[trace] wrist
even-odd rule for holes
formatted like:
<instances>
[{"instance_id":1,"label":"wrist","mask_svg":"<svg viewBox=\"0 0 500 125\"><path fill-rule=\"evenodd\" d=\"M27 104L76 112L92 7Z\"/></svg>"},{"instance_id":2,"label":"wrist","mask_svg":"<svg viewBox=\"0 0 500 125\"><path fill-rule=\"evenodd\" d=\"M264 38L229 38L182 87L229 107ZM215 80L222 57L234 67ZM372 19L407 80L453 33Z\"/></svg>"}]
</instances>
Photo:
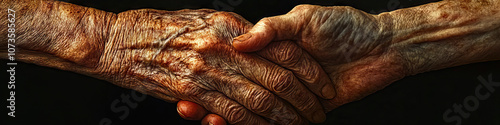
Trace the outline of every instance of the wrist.
<instances>
[{"instance_id":1,"label":"wrist","mask_svg":"<svg viewBox=\"0 0 500 125\"><path fill-rule=\"evenodd\" d=\"M500 18L500 14L493 12L498 9L498 2L492 2L485 4L477 2L461 3L454 1L443 1L441 2L433 3L416 7L397 10L392 12L379 14L393 18L391 19L393 36L391 42L391 48L397 51L404 62L409 71L409 75L455 66L471 63L500 59L497 53L500 46L499 33L500 21L496 20Z\"/></svg>"}]
</instances>

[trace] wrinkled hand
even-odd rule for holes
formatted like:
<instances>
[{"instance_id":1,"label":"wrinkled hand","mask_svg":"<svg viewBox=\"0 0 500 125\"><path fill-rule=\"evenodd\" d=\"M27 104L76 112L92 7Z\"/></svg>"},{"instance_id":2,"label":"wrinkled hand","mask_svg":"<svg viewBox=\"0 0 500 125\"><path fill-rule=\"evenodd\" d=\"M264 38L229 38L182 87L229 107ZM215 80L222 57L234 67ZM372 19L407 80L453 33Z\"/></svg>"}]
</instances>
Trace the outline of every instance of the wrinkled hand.
<instances>
[{"instance_id":1,"label":"wrinkled hand","mask_svg":"<svg viewBox=\"0 0 500 125\"><path fill-rule=\"evenodd\" d=\"M251 52L255 51L263 57L296 73L308 72L308 68L304 68L301 62L304 58L312 58L318 62L327 74L327 77L334 83L337 94L334 99L326 100L322 100L322 104L327 112L339 106L362 98L370 94L407 75L405 70L403 61L399 56L397 51L391 48L391 32L390 27L383 18L365 13L350 7L325 7L309 5L301 5L296 7L287 14L279 16L265 18L258 22L249 32L234 39L233 45L237 50L245 52ZM262 49L271 51L257 51ZM297 49L298 46L303 49Z\"/></svg>"},{"instance_id":2,"label":"wrinkled hand","mask_svg":"<svg viewBox=\"0 0 500 125\"><path fill-rule=\"evenodd\" d=\"M297 75L302 77L296 78L293 73L262 58L255 54L238 52L230 45L233 38L246 32L253 25L236 14L224 12L216 12L212 10L198 10L162 11L146 9L129 11L121 13L112 28L110 39L106 46L101 66L105 79L124 87L133 89L169 101L187 100L200 104L209 111L222 116L232 124L268 124L272 122L280 124L306 124L306 119L313 122L321 122L326 118L322 107L316 96L333 98L334 94L332 85L325 97L320 92L308 90L321 90L327 83L331 84L329 80L318 81L318 75L307 72ZM317 67L310 72L322 72L320 66L316 63L306 62L314 60L303 60L310 67ZM303 85L300 81L306 81ZM263 52L273 50L263 50Z\"/></svg>"},{"instance_id":3,"label":"wrinkled hand","mask_svg":"<svg viewBox=\"0 0 500 125\"><path fill-rule=\"evenodd\" d=\"M322 101L327 112L346 103L358 100L370 94L407 75L403 61L399 56L397 50L390 46L392 42L390 24L387 17L380 17L376 15L371 15L350 7L325 7L309 5L301 5L296 7L288 13L284 15L266 18L262 19L247 33L234 39L233 46L238 50L248 52L259 50L267 46L267 48L283 48L279 46L293 46L295 42L302 49L284 49L281 51L277 50L273 53L269 51L264 52L260 55L276 55L263 57L295 72L302 72L296 66L285 63L277 55L281 55L290 58L287 60L298 60L303 53L308 53L318 62L326 72L331 80L335 85L337 95L334 99ZM288 42L278 42L284 40L290 40L294 43Z\"/></svg>"}]
</instances>

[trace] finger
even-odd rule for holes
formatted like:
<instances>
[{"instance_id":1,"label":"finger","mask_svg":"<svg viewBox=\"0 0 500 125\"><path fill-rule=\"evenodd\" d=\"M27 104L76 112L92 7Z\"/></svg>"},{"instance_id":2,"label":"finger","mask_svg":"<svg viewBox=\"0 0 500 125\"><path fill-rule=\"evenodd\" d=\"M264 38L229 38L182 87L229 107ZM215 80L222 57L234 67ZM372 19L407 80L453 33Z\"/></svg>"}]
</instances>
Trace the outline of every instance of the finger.
<instances>
[{"instance_id":1,"label":"finger","mask_svg":"<svg viewBox=\"0 0 500 125\"><path fill-rule=\"evenodd\" d=\"M294 110L294 108L268 90L256 84L244 77L240 75L229 75L222 72L210 72L212 73L207 73L219 78L215 83L219 84L215 88L226 95L230 98L238 102L249 110L257 114L270 120L276 121L279 124L303 124L307 122ZM232 125L231 120L227 120L231 123Z\"/></svg>"},{"instance_id":2,"label":"finger","mask_svg":"<svg viewBox=\"0 0 500 125\"><path fill-rule=\"evenodd\" d=\"M245 61L241 61L240 67L243 75L253 81L261 85L275 94L288 102L295 107L295 108L302 116L306 118L310 121L316 123L323 122L326 118L324 111L316 96L311 92L301 83L298 80L291 71L286 70L272 63L259 58L256 56L247 56Z\"/></svg>"},{"instance_id":3,"label":"finger","mask_svg":"<svg viewBox=\"0 0 500 125\"><path fill-rule=\"evenodd\" d=\"M209 111L218 114L223 117L231 124L270 124L266 120L259 116L246 109L245 107L234 101L223 94L215 91L207 91L203 93L202 93L196 97L193 101L196 102L204 107Z\"/></svg>"},{"instance_id":4,"label":"finger","mask_svg":"<svg viewBox=\"0 0 500 125\"><path fill-rule=\"evenodd\" d=\"M333 84L328 76L322 68L309 54L294 43L289 41L284 42L274 42L270 43L267 47L257 52L261 56L287 69L292 71L297 78L310 90L318 96L327 99L331 99L335 97L336 93Z\"/></svg>"},{"instance_id":5,"label":"finger","mask_svg":"<svg viewBox=\"0 0 500 125\"><path fill-rule=\"evenodd\" d=\"M250 52L262 49L264 47L270 42L274 40L282 40L284 39L288 40L293 38L297 34L298 26L294 21L290 19L290 15L280 15L282 16L269 17L261 19L253 28L249 30L249 32L240 36L236 37L233 41L233 45L237 50L245 52Z\"/></svg>"},{"instance_id":6,"label":"finger","mask_svg":"<svg viewBox=\"0 0 500 125\"><path fill-rule=\"evenodd\" d=\"M177 103L177 111L181 117L187 120L201 120L207 113L206 109L195 103L188 101L184 101L182 100Z\"/></svg>"},{"instance_id":7,"label":"finger","mask_svg":"<svg viewBox=\"0 0 500 125\"><path fill-rule=\"evenodd\" d=\"M226 121L221 117L215 114L208 114L208 115L204 117L202 121L201 120L202 125L226 125Z\"/></svg>"},{"instance_id":8,"label":"finger","mask_svg":"<svg viewBox=\"0 0 500 125\"><path fill-rule=\"evenodd\" d=\"M233 39L233 46L238 50L244 52L251 52L259 50L263 48L272 41L291 40L296 40L300 39L302 32L307 25L314 11L321 6L309 5L301 5L294 7L288 14L278 16L263 18L249 30L249 32Z\"/></svg>"}]
</instances>

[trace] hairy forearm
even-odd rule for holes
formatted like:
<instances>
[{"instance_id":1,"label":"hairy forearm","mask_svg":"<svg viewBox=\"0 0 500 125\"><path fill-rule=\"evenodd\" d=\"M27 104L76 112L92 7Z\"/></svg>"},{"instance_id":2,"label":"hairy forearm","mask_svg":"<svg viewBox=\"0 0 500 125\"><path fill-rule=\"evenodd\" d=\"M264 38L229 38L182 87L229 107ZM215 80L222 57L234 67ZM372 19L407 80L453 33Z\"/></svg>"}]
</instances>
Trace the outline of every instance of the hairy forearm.
<instances>
[{"instance_id":1,"label":"hairy forearm","mask_svg":"<svg viewBox=\"0 0 500 125\"><path fill-rule=\"evenodd\" d=\"M15 44L17 51L15 56L17 60L60 69L74 71L86 74L95 69L97 66L104 50L104 46L108 39L109 29L116 18L115 14L106 12L91 8L79 6L63 2L46 0L9 0L1 2L1 10L11 9L16 11L16 15L15 30L16 40ZM0 21L1 31L2 47L6 47L7 43L7 21ZM0 15L3 19L7 17L6 13L1 13ZM5 53L6 49L2 49L1 53Z\"/></svg>"},{"instance_id":2,"label":"hairy forearm","mask_svg":"<svg viewBox=\"0 0 500 125\"><path fill-rule=\"evenodd\" d=\"M416 7L398 10L377 15L382 18L391 18L392 21L387 21L392 27L392 47L398 51L400 56L406 63L409 75L455 66L471 63L494 60L500 59L500 19L500 2L495 0L464 1L460 0L448 0Z\"/></svg>"}]
</instances>

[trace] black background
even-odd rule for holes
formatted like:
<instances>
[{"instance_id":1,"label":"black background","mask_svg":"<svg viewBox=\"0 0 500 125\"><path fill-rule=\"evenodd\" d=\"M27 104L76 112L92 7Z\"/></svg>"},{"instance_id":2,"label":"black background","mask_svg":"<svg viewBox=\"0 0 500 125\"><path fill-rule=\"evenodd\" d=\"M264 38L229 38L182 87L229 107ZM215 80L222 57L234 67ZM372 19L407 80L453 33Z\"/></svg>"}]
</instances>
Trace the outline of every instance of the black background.
<instances>
[{"instance_id":1,"label":"black background","mask_svg":"<svg viewBox=\"0 0 500 125\"><path fill-rule=\"evenodd\" d=\"M90 125L97 124L104 118L109 118L114 125L135 124L178 124L191 125L200 124L199 121L187 121L178 116L176 110L176 104L166 102L149 96L144 100L139 102L136 108L129 108L130 113L123 121L118 118L123 112L113 112L110 107L113 101L121 99L120 95L131 95L131 90L121 88L107 82L75 73L23 63L19 63L16 69L16 118L7 117L6 101L2 103L2 125L9 124L40 124L63 125L70 124L81 125ZM429 72L407 77L392 84L384 89L361 100L347 104L327 114L327 121L322 124L337 125L394 124L455 124L443 122L443 113L455 103L462 104L466 96L474 95L475 87L481 84L476 77L481 76L486 78L491 73L494 81L500 82L500 60L466 65ZM245 0L240 4L230 5L228 0L215 0L226 4L228 6L213 6L214 0L186 0L182 1L170 0L143 0L139 1L125 0L65 0L71 3L117 13L127 10L133 9L150 8L166 10L209 8L236 12L255 24L262 17L279 15L287 12L295 6L304 3L328 6L333 5L348 5L372 13L377 13L402 8L410 7L432 2L431 0L361 0L353 1L343 0L327 1L323 0L311 1L267 0ZM463 118L463 124L500 124L500 87L486 100L479 101L479 108L471 113L470 118ZM7 84L8 78L6 60L1 60L2 74L1 80L5 86L1 88L0 96L4 100L8 98ZM116 107L122 107L127 105L120 103Z\"/></svg>"}]
</instances>

